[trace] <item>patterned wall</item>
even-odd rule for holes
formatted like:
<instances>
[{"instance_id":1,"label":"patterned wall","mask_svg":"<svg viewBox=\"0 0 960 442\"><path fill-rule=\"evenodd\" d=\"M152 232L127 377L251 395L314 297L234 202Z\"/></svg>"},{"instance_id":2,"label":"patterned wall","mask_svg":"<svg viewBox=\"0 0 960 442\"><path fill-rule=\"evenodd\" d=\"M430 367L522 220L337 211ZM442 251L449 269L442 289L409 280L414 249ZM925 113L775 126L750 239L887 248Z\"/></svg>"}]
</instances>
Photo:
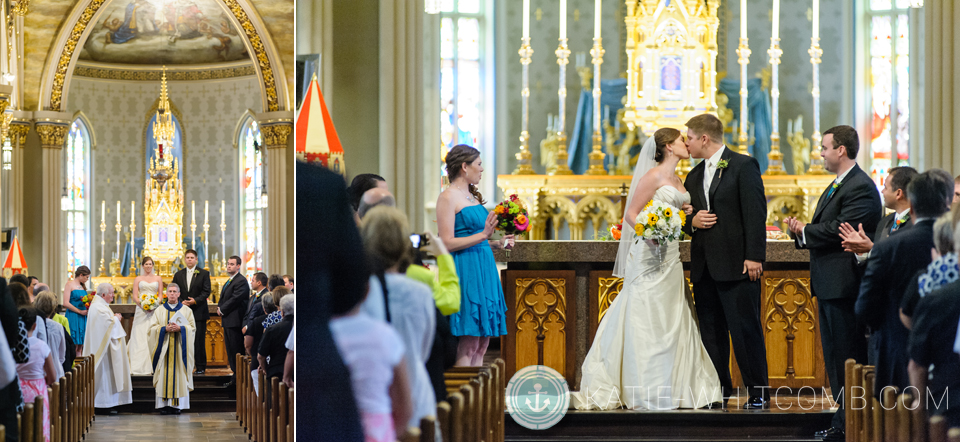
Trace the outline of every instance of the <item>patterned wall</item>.
<instances>
[{"instance_id":1,"label":"patterned wall","mask_svg":"<svg viewBox=\"0 0 960 442\"><path fill-rule=\"evenodd\" d=\"M260 89L256 77L242 77L223 80L168 83L169 96L173 105L182 115L185 164L184 171L184 238L189 240L190 200L196 200L198 230L202 230L204 200L210 200L210 254L220 252L219 203L225 199L227 228L226 239L228 256L239 250L237 216L239 169L234 134L238 123L246 110L261 113ZM91 240L93 251L93 263L98 265L100 256L100 200L107 200L106 262L116 249L116 201L121 200L121 222L126 233L130 218L130 201L137 201L137 237L143 236L144 147L145 126L149 113L159 94L159 84L154 82L111 81L74 77L70 86L69 113L83 112L93 127L96 145L93 154L94 171L92 197L96 207L92 218L95 232Z\"/></svg>"},{"instance_id":2,"label":"patterned wall","mask_svg":"<svg viewBox=\"0 0 960 442\"><path fill-rule=\"evenodd\" d=\"M518 52L522 29L522 1L497 3L497 87L504 91L498 91L497 150L500 159L496 173L510 173L514 168L520 130L520 66ZM784 52L780 69L781 133L786 131L787 119L794 119L800 114L804 115L805 134L808 138L812 132L811 66L806 52L810 45L811 25L807 13L812 1L781 1L781 47ZM552 0L531 0L531 12L541 9L541 19L531 18L531 36L534 55L530 70L530 143L535 171L544 171L539 164L539 144L546 136L547 113L557 114L558 105L557 91L558 71L555 54L559 26L558 3ZM852 29L843 23L845 2L821 2L821 45L824 51L821 73L821 130L840 124L852 124L841 115L844 102L853 99L853 93L842 94L843 79L853 73L846 72L843 64L845 33L852 36ZM619 78L623 67L623 20L624 6L622 1L603 0L603 44L606 51L602 68L603 79ZM748 32L752 54L748 75L752 78L769 65L766 53L771 32L771 0L748 0ZM721 32L718 38L726 37L726 48L721 48L718 58L718 70L727 70L727 78L739 79L736 51L738 40L739 6L736 1L724 0L720 5ZM571 53L588 52L592 44L594 0L568 0L568 36ZM571 134L581 87L574 68L574 58L573 54L567 73L567 133ZM781 142L788 170L792 170L792 154L787 144Z\"/></svg>"}]
</instances>

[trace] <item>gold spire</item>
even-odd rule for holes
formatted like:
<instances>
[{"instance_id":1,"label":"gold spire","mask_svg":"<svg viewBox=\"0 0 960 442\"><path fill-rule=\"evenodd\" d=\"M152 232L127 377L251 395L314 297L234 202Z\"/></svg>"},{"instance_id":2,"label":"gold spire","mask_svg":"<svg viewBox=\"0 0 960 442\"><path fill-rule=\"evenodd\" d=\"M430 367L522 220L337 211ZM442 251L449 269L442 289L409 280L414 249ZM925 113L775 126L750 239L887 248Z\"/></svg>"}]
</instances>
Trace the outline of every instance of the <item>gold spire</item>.
<instances>
[{"instance_id":1,"label":"gold spire","mask_svg":"<svg viewBox=\"0 0 960 442\"><path fill-rule=\"evenodd\" d=\"M158 144L172 143L175 131L168 97L165 70L167 70L164 65L161 81L161 92L156 115L156 120L153 127L154 136Z\"/></svg>"}]
</instances>

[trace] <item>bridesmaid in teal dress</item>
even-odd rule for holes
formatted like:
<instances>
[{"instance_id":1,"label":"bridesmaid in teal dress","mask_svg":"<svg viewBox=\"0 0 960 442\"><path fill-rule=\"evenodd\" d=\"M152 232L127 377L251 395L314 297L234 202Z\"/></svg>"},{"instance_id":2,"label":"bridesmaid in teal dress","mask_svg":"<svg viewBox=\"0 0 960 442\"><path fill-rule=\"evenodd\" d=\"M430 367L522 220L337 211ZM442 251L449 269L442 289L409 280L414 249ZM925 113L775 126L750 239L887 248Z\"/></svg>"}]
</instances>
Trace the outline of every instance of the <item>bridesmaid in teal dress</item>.
<instances>
[{"instance_id":1,"label":"bridesmaid in teal dress","mask_svg":"<svg viewBox=\"0 0 960 442\"><path fill-rule=\"evenodd\" d=\"M87 317L87 309L82 300L83 297L88 294L85 284L89 281L91 273L90 269L86 266L80 266L75 269L75 275L73 280L67 282L63 291L64 306L66 310L65 314L70 326L70 335L76 346L78 355L81 355L84 341Z\"/></svg>"},{"instance_id":2,"label":"bridesmaid in teal dress","mask_svg":"<svg viewBox=\"0 0 960 442\"><path fill-rule=\"evenodd\" d=\"M450 316L450 325L453 336L460 336L456 366L480 366L491 337L506 335L506 307L498 270L492 252L493 248L511 248L514 243L513 235L508 235L499 240L489 240L496 227L496 215L483 207L484 201L476 187L480 180L483 169L479 151L472 147L464 145L456 145L446 154L446 168L451 185L439 195L436 207L439 236L453 256L461 287L461 306L459 311Z\"/></svg>"}]
</instances>

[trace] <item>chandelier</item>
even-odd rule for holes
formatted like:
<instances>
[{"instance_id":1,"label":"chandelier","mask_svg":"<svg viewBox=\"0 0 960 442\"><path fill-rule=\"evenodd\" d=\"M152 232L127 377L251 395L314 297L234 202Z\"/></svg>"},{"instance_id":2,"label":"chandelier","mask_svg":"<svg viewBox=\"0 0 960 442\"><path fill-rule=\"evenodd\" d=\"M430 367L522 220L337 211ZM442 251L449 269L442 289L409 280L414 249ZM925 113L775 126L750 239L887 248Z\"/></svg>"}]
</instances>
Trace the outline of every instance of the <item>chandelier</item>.
<instances>
[{"instance_id":1,"label":"chandelier","mask_svg":"<svg viewBox=\"0 0 960 442\"><path fill-rule=\"evenodd\" d=\"M151 162L151 166L149 172L151 176L161 184L171 177L173 168L170 162L164 158L164 145L171 145L174 139L175 133L175 127L173 123L173 117L168 97L165 70L164 65L161 80L161 91L157 109L153 126L153 132L157 145L155 152L156 156Z\"/></svg>"}]
</instances>

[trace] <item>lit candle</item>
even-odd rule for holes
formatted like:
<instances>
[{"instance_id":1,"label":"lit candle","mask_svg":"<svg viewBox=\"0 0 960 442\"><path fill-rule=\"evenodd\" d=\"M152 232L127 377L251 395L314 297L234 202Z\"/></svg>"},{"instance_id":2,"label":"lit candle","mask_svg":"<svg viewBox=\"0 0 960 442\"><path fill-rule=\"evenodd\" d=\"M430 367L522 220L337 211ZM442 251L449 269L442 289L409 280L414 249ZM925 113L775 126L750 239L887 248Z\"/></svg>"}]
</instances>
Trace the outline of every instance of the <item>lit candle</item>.
<instances>
[{"instance_id":1,"label":"lit candle","mask_svg":"<svg viewBox=\"0 0 960 442\"><path fill-rule=\"evenodd\" d=\"M773 0L773 23L772 38L776 39L779 38L779 26L780 4L780 0Z\"/></svg>"},{"instance_id":2,"label":"lit candle","mask_svg":"<svg viewBox=\"0 0 960 442\"><path fill-rule=\"evenodd\" d=\"M105 223L105 200L102 200L101 211L101 222L104 223Z\"/></svg>"},{"instance_id":3,"label":"lit candle","mask_svg":"<svg viewBox=\"0 0 960 442\"><path fill-rule=\"evenodd\" d=\"M523 0L523 31L522 38L529 38L529 14L530 16L529 1L531 0Z\"/></svg>"},{"instance_id":4,"label":"lit candle","mask_svg":"<svg viewBox=\"0 0 960 442\"><path fill-rule=\"evenodd\" d=\"M121 213L120 215L121 207L121 203L118 199L117 204L117 223L118 225L121 224Z\"/></svg>"},{"instance_id":5,"label":"lit candle","mask_svg":"<svg viewBox=\"0 0 960 442\"><path fill-rule=\"evenodd\" d=\"M601 10L602 0L595 0L595 21L594 38L601 38Z\"/></svg>"},{"instance_id":6,"label":"lit candle","mask_svg":"<svg viewBox=\"0 0 960 442\"><path fill-rule=\"evenodd\" d=\"M812 28L813 38L819 38L819 0L813 0L813 9L812 18L813 24Z\"/></svg>"},{"instance_id":7,"label":"lit candle","mask_svg":"<svg viewBox=\"0 0 960 442\"><path fill-rule=\"evenodd\" d=\"M567 16L566 7L566 0L560 0L560 28L559 33L560 31L559 39L566 39L566 14Z\"/></svg>"},{"instance_id":8,"label":"lit candle","mask_svg":"<svg viewBox=\"0 0 960 442\"><path fill-rule=\"evenodd\" d=\"M208 205L209 201L207 200L205 200L204 217L204 225L208 225Z\"/></svg>"},{"instance_id":9,"label":"lit candle","mask_svg":"<svg viewBox=\"0 0 960 442\"><path fill-rule=\"evenodd\" d=\"M195 201L192 200L191 203L191 224L195 224Z\"/></svg>"},{"instance_id":10,"label":"lit candle","mask_svg":"<svg viewBox=\"0 0 960 442\"><path fill-rule=\"evenodd\" d=\"M740 10L740 38L747 38L747 0L741 0L740 5L741 3ZM818 0L814 0L815 2Z\"/></svg>"},{"instance_id":11,"label":"lit candle","mask_svg":"<svg viewBox=\"0 0 960 442\"><path fill-rule=\"evenodd\" d=\"M131 201L131 224L135 224L135 201ZM131 235L133 235L133 232L131 232Z\"/></svg>"}]
</instances>

